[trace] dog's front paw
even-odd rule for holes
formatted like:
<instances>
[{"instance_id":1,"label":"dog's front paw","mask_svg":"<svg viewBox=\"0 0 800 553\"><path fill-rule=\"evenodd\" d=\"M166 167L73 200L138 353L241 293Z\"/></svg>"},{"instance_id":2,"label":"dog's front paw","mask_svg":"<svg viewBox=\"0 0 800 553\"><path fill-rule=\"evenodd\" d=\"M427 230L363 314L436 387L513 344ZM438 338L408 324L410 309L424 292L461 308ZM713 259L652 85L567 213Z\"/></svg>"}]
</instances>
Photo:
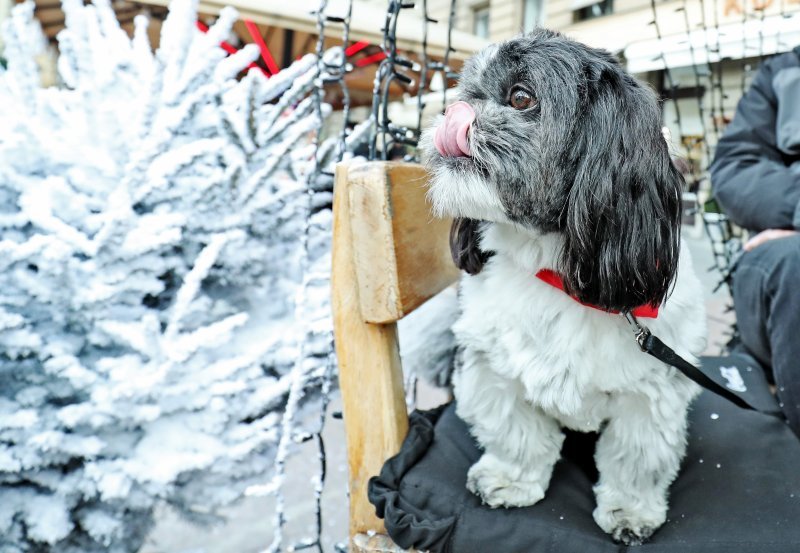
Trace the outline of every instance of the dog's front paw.
<instances>
[{"instance_id":1,"label":"dog's front paw","mask_svg":"<svg viewBox=\"0 0 800 553\"><path fill-rule=\"evenodd\" d=\"M500 459L493 455L485 453L478 462L471 467L467 476L467 488L482 499L484 503L493 508L502 507L521 507L533 505L544 497L546 484L535 478L535 474Z\"/></svg>"},{"instance_id":2,"label":"dog's front paw","mask_svg":"<svg viewBox=\"0 0 800 553\"><path fill-rule=\"evenodd\" d=\"M614 540L627 546L632 546L641 545L650 538L656 529L647 526L637 529L628 528L623 525L615 529L612 535Z\"/></svg>"},{"instance_id":3,"label":"dog's front paw","mask_svg":"<svg viewBox=\"0 0 800 553\"><path fill-rule=\"evenodd\" d=\"M637 502L636 506L625 507L617 503L608 503L598 499L598 505L593 514L596 523L616 541L627 546L640 545L649 539L652 535L664 522L666 518L666 505L654 505L649 508L641 502Z\"/></svg>"}]
</instances>

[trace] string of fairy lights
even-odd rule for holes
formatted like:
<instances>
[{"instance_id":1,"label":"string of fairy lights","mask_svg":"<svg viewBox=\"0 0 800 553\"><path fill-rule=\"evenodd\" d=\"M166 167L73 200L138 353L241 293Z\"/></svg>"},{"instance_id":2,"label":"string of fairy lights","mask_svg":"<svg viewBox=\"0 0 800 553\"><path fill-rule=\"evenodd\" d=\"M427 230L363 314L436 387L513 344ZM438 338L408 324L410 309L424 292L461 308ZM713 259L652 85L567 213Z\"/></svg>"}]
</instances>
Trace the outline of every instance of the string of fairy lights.
<instances>
[{"instance_id":1,"label":"string of fairy lights","mask_svg":"<svg viewBox=\"0 0 800 553\"><path fill-rule=\"evenodd\" d=\"M453 50L451 41L455 17L456 0L451 0L447 24L447 36L443 60L434 60L428 53L428 28L430 24L439 22L429 15L427 0L420 0L422 36L418 62L399 52L397 44L397 26L402 12L419 8L415 2L398 0L389 0L383 28L382 48L384 56L375 74L371 115L372 125L369 147L369 159L380 159L384 160L401 157L409 161L419 161L417 150L423 123L423 113L426 107L425 97L434 74L438 72L442 77L442 105L446 105L448 84L458 76L449 65L450 55ZM389 115L392 85L400 88L405 94L416 96L417 124L413 127L396 124Z\"/></svg>"}]
</instances>

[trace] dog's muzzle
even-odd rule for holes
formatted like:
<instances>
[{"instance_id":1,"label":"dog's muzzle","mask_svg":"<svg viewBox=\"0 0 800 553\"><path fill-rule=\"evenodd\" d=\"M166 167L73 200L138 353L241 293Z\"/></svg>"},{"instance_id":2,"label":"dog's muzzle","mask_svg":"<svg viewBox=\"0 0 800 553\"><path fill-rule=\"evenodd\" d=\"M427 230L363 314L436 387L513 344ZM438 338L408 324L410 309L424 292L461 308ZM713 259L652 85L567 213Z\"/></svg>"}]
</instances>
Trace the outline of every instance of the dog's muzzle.
<instances>
[{"instance_id":1,"label":"dog's muzzle","mask_svg":"<svg viewBox=\"0 0 800 553\"><path fill-rule=\"evenodd\" d=\"M434 144L437 150L442 156L451 157L470 156L469 134L470 128L476 117L475 111L469 104L463 101L459 101L447 107L444 120L436 130L434 137Z\"/></svg>"}]
</instances>

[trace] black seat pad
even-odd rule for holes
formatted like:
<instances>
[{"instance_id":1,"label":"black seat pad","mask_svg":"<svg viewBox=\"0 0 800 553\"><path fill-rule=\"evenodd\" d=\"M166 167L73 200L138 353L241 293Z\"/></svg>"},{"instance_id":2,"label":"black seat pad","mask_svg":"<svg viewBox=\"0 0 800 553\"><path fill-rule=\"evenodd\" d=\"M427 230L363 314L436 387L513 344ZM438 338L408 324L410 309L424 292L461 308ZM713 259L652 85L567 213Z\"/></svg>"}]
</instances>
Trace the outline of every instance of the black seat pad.
<instances>
[{"instance_id":1,"label":"black seat pad","mask_svg":"<svg viewBox=\"0 0 800 553\"><path fill-rule=\"evenodd\" d=\"M593 459L595 434L569 433L544 500L529 508L489 509L465 488L467 470L482 454L451 404L432 411L412 413L410 432L400 453L386 463L379 477L371 479L369 495L393 540L402 547L449 553L616 553L628 551L646 553L800 553L800 442L782 420L757 412L744 410L706 391L694 402L690 415L689 447L680 474L671 488L669 519L647 544L629 548L615 543L595 523L591 515L596 503L591 489L596 476Z\"/></svg>"}]
</instances>

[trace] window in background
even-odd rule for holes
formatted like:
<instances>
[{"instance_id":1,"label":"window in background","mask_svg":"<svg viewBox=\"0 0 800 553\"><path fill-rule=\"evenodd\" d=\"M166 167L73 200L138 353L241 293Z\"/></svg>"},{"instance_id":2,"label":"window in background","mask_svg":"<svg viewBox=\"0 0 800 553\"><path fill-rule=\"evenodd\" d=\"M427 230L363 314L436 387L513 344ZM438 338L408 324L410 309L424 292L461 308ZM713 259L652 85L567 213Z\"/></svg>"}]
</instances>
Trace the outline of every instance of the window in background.
<instances>
[{"instance_id":1,"label":"window in background","mask_svg":"<svg viewBox=\"0 0 800 553\"><path fill-rule=\"evenodd\" d=\"M489 39L489 5L484 5L479 7L473 8L473 32L476 36Z\"/></svg>"},{"instance_id":2,"label":"window in background","mask_svg":"<svg viewBox=\"0 0 800 553\"><path fill-rule=\"evenodd\" d=\"M538 26L542 24L543 17L542 0L523 0L523 31L527 33L531 31Z\"/></svg>"},{"instance_id":3,"label":"window in background","mask_svg":"<svg viewBox=\"0 0 800 553\"><path fill-rule=\"evenodd\" d=\"M573 3L573 21L578 22L596 18L613 13L613 0L603 0L599 2L595 0L579 0Z\"/></svg>"}]
</instances>

